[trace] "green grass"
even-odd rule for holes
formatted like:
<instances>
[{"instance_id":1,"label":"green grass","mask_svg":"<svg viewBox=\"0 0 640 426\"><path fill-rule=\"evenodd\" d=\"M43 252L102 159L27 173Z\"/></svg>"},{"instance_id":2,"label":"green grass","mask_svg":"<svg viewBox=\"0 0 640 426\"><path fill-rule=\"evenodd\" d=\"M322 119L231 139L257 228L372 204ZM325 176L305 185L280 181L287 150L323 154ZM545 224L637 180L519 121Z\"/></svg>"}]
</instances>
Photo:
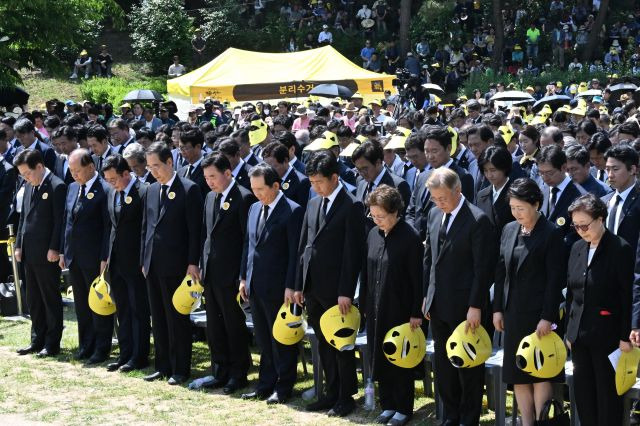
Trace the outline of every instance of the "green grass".
<instances>
[{"instance_id":1,"label":"green grass","mask_svg":"<svg viewBox=\"0 0 640 426\"><path fill-rule=\"evenodd\" d=\"M153 369L122 374L106 372L105 365L87 367L71 358L77 346L77 335L74 313L66 309L61 354L54 358L42 360L32 356L18 356L14 350L27 344L30 326L28 321L17 322L0 319L0 358L4 360L0 365L0 422L37 422L83 425L88 423L111 424L148 424L152 423L171 424L251 424L270 425L295 424L371 424L379 411L369 412L359 408L346 419L330 419L323 414L305 412L301 393L313 385L311 364L308 364L308 374L304 375L301 362L298 366L298 380L294 389L294 397L288 404L280 406L268 406L263 402L241 400L239 392L227 397L220 391L190 391L184 386L172 387L163 382L146 383L141 379ZM425 397L421 380L416 382L416 396L413 425L436 425L433 399ZM192 379L210 374L210 361L208 348L205 342L195 342L193 346ZM258 350L252 347L253 366L249 373L250 387L257 380ZM481 424L493 424L493 413L485 409ZM358 407L362 407L363 399L362 381L357 399ZM112 352L113 357L117 356L117 345ZM3 416L10 416L7 421L3 421ZM311 357L307 350L307 361Z\"/></svg>"}]
</instances>

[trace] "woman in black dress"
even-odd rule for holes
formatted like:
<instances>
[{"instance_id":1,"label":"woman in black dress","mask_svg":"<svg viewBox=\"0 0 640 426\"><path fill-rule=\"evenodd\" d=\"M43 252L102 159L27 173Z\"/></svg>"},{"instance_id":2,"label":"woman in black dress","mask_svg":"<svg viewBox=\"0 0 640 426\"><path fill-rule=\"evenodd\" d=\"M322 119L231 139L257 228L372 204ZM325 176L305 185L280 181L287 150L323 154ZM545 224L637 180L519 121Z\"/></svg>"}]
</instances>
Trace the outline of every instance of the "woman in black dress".
<instances>
[{"instance_id":1,"label":"woman in black dress","mask_svg":"<svg viewBox=\"0 0 640 426\"><path fill-rule=\"evenodd\" d=\"M566 275L565 249L562 231L549 221L538 211L543 201L543 194L535 182L527 177L513 181L508 192L511 211L516 220L506 225L502 233L499 259L496 270L493 307L493 322L497 331L504 331L503 381L513 385L523 426L533 425L546 401L552 397L551 381L563 381L564 372L552 379L541 379L533 377L519 370L516 365L516 351L522 338L534 332L541 336L549 334L559 320L559 305Z\"/></svg>"},{"instance_id":2,"label":"woman in black dress","mask_svg":"<svg viewBox=\"0 0 640 426\"><path fill-rule=\"evenodd\" d=\"M629 340L631 329L632 286L634 279L634 252L626 241L605 228L607 205L592 194L587 194L575 199L568 210L575 228L581 238L572 247L568 264L567 325L566 338L571 349L574 372L575 400L582 425L618 425L622 423L623 409L623 398L616 394L615 373L607 356L617 349L627 352L633 349Z\"/></svg>"},{"instance_id":3,"label":"woman in black dress","mask_svg":"<svg viewBox=\"0 0 640 426\"><path fill-rule=\"evenodd\" d=\"M485 177L491 184L477 193L476 205L489 217L497 232L497 238L499 242L504 226L508 223L514 220L507 198L508 193L508 189L511 183L509 176L513 162L512 156L506 148L497 146L489 146L480 156L477 162Z\"/></svg>"},{"instance_id":4,"label":"woman in black dress","mask_svg":"<svg viewBox=\"0 0 640 426\"><path fill-rule=\"evenodd\" d=\"M367 259L360 285L360 309L366 316L367 336L371 353L373 379L378 381L380 403L383 411L375 421L395 426L405 424L412 417L414 400L414 369L401 368L387 360L383 351L383 341L387 332L394 327L409 322L413 331L422 324L421 303L423 298L422 283L422 268L423 245L417 233L401 216L404 206L399 190L386 185L381 185L370 194L368 199L371 215L376 225L369 233L367 242L368 252Z\"/></svg>"}]
</instances>

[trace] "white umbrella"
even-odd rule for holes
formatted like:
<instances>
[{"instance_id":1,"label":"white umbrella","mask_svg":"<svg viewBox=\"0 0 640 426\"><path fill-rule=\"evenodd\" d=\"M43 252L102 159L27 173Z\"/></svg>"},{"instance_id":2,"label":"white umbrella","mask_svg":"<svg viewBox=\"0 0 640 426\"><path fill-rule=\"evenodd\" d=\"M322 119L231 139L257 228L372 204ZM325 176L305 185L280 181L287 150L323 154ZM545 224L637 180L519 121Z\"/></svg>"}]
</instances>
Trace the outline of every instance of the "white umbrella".
<instances>
[{"instance_id":1,"label":"white umbrella","mask_svg":"<svg viewBox=\"0 0 640 426\"><path fill-rule=\"evenodd\" d=\"M579 93L578 93L576 97L587 97L598 96L602 96L602 91L599 89L592 89Z\"/></svg>"},{"instance_id":2,"label":"white umbrella","mask_svg":"<svg viewBox=\"0 0 640 426\"><path fill-rule=\"evenodd\" d=\"M445 92L443 88L436 84L430 83L424 83L426 84L422 84L422 87L426 89L430 93L435 94L444 95Z\"/></svg>"},{"instance_id":3,"label":"white umbrella","mask_svg":"<svg viewBox=\"0 0 640 426\"><path fill-rule=\"evenodd\" d=\"M491 97L489 101L536 101L529 93L521 91L505 91L503 92L498 92Z\"/></svg>"}]
</instances>

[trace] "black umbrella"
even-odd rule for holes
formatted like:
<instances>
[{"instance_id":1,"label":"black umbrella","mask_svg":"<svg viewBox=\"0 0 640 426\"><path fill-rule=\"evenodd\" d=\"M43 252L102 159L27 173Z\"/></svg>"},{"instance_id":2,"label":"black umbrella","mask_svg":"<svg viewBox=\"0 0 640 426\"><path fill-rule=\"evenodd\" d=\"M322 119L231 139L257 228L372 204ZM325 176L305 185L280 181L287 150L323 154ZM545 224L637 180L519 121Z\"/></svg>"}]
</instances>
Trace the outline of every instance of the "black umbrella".
<instances>
[{"instance_id":1,"label":"black umbrella","mask_svg":"<svg viewBox=\"0 0 640 426\"><path fill-rule=\"evenodd\" d=\"M309 91L308 94L318 96L332 98L339 97L345 99L350 99L353 93L350 89L345 86L340 85L336 84L319 84Z\"/></svg>"},{"instance_id":2,"label":"black umbrella","mask_svg":"<svg viewBox=\"0 0 640 426\"><path fill-rule=\"evenodd\" d=\"M628 92L632 92L639 88L638 87L638 86L632 83L620 83L613 85L609 86L610 91L611 89L612 95L614 95L621 92L623 93Z\"/></svg>"},{"instance_id":3,"label":"black umbrella","mask_svg":"<svg viewBox=\"0 0 640 426\"><path fill-rule=\"evenodd\" d=\"M563 105L571 103L571 99L569 96L561 95L553 95L547 96L542 98L536 102L534 104L532 108L535 113L542 109L544 105L549 104L549 105L553 111Z\"/></svg>"},{"instance_id":4,"label":"black umbrella","mask_svg":"<svg viewBox=\"0 0 640 426\"><path fill-rule=\"evenodd\" d=\"M164 97L155 90L143 89L138 89L130 92L123 98L123 101L128 102L136 102L134 101L141 102L164 101Z\"/></svg>"},{"instance_id":5,"label":"black umbrella","mask_svg":"<svg viewBox=\"0 0 640 426\"><path fill-rule=\"evenodd\" d=\"M25 90L18 87L6 87L4 88L0 88L0 106L10 107L17 104L18 105L23 106L27 104L30 96Z\"/></svg>"}]
</instances>

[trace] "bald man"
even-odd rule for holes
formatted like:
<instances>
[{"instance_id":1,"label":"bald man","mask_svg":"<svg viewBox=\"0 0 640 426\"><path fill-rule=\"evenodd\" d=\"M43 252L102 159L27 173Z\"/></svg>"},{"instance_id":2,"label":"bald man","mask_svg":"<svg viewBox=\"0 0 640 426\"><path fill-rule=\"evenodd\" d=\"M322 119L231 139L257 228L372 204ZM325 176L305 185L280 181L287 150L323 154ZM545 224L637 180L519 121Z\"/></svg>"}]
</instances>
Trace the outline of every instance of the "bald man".
<instances>
[{"instance_id":1,"label":"bald man","mask_svg":"<svg viewBox=\"0 0 640 426\"><path fill-rule=\"evenodd\" d=\"M108 184L99 176L90 153L85 149L75 149L68 158L69 166L74 182L70 184L67 194L65 206L64 230L61 248L60 267L69 269L74 298L75 310L77 318L79 341L79 349L75 356L76 359L88 359L87 364L97 364L106 361L111 351L111 339L113 331L113 315L106 316L98 315L91 311L88 304L89 288L92 282L106 266L111 225L107 205Z\"/></svg>"}]
</instances>

